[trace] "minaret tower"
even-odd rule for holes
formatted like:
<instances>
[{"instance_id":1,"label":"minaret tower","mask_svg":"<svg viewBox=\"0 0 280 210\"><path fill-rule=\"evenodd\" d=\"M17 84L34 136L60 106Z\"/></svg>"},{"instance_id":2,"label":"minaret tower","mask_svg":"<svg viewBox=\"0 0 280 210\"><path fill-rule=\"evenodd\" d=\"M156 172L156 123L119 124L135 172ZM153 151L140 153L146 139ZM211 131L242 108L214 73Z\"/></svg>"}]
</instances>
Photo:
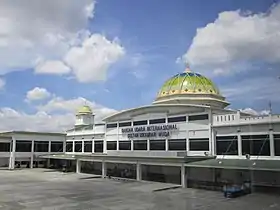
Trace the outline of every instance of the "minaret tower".
<instances>
[{"instance_id":1,"label":"minaret tower","mask_svg":"<svg viewBox=\"0 0 280 210\"><path fill-rule=\"evenodd\" d=\"M91 108L87 105L85 103L85 105L79 108L76 114L76 118L75 127L79 126L83 126L92 125L94 124L94 115Z\"/></svg>"}]
</instances>

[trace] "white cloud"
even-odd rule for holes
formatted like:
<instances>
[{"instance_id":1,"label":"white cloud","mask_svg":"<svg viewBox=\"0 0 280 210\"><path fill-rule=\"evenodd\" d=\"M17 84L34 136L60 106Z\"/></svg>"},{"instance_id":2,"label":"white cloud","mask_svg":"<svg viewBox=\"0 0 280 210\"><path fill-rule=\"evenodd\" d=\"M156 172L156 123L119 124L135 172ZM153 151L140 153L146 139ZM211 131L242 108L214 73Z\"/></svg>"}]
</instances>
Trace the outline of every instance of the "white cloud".
<instances>
[{"instance_id":1,"label":"white cloud","mask_svg":"<svg viewBox=\"0 0 280 210\"><path fill-rule=\"evenodd\" d=\"M95 1L91 0L59 0L61 1L53 0L44 1L32 0L25 1L17 0L12 1L8 0L1 0L0 5L0 75L15 70L33 67L36 60L39 56L45 59L55 60L60 59L68 50L70 45L77 42L77 37L81 31L85 30L89 19L93 17Z\"/></svg>"},{"instance_id":2,"label":"white cloud","mask_svg":"<svg viewBox=\"0 0 280 210\"><path fill-rule=\"evenodd\" d=\"M65 74L69 73L71 71L69 67L65 65L62 61L56 60L52 60L54 61L48 60L50 61L45 61L39 62L35 68L35 73L46 74L59 74L57 75Z\"/></svg>"},{"instance_id":3,"label":"white cloud","mask_svg":"<svg viewBox=\"0 0 280 210\"><path fill-rule=\"evenodd\" d=\"M26 99L27 101L31 101L42 100L47 98L51 96L51 94L44 88L36 87L33 89L28 91L26 95Z\"/></svg>"},{"instance_id":4,"label":"white cloud","mask_svg":"<svg viewBox=\"0 0 280 210\"><path fill-rule=\"evenodd\" d=\"M116 112L116 110L108 108L96 103L81 97L68 100L64 99L60 97L55 97L45 104L38 107L38 111L33 114L26 114L28 113L18 111L8 107L0 108L0 121L5 122L5 123L0 124L0 131L14 130L37 131L62 132L71 128L73 128L75 121L75 114L78 108L86 103L87 105L91 106L95 115L95 122L100 122L104 117L112 114Z\"/></svg>"},{"instance_id":5,"label":"white cloud","mask_svg":"<svg viewBox=\"0 0 280 210\"><path fill-rule=\"evenodd\" d=\"M238 101L247 102L249 101L253 103L257 102L264 101L267 103L270 101L275 102L280 102L279 94L280 82L278 78L276 77L268 77L262 76L264 77L251 78L247 78L243 80L239 81L232 82L226 85L221 87L221 91L224 96L230 101Z\"/></svg>"},{"instance_id":6,"label":"white cloud","mask_svg":"<svg viewBox=\"0 0 280 210\"><path fill-rule=\"evenodd\" d=\"M263 115L267 115L271 112L268 110L257 111L251 108L244 108L246 109L241 109L240 111L251 115L255 115L258 116Z\"/></svg>"},{"instance_id":7,"label":"white cloud","mask_svg":"<svg viewBox=\"0 0 280 210\"><path fill-rule=\"evenodd\" d=\"M4 87L6 83L5 80L4 81L1 77L0 80L0 90L4 88L2 87Z\"/></svg>"},{"instance_id":8,"label":"white cloud","mask_svg":"<svg viewBox=\"0 0 280 210\"><path fill-rule=\"evenodd\" d=\"M280 46L280 5L276 5L266 14L262 13L258 14L247 13L243 13L239 10L235 11L229 11L221 12L218 17L214 22L208 24L203 28L198 29L190 47L181 59L186 62L188 62L192 65L203 66L211 65L220 67L215 72L221 75L224 68L229 74L236 70L240 71L240 68L236 68L230 72L228 69L232 63L237 61L243 63L256 60L269 63L280 62L280 54L279 50Z\"/></svg>"},{"instance_id":9,"label":"white cloud","mask_svg":"<svg viewBox=\"0 0 280 210\"><path fill-rule=\"evenodd\" d=\"M66 55L64 59L66 64L72 68L73 73L76 77L78 81L83 82L89 82L96 81L105 80L107 75L107 71L110 66L121 58L125 53L124 48L120 45L116 39L112 41L108 40L103 35L97 34L93 34L86 39L85 39L80 47L74 47L69 50Z\"/></svg>"},{"instance_id":10,"label":"white cloud","mask_svg":"<svg viewBox=\"0 0 280 210\"><path fill-rule=\"evenodd\" d=\"M77 109L82 106L86 104L92 108L93 112L96 116L96 120L98 121L102 120L105 116L107 116L116 112L116 110L108 108L94 102L81 97L70 99L67 100L61 97L55 97L49 101L45 104L37 107L38 110L41 111L48 113L53 113L61 111L65 112L76 113Z\"/></svg>"},{"instance_id":11,"label":"white cloud","mask_svg":"<svg viewBox=\"0 0 280 210\"><path fill-rule=\"evenodd\" d=\"M121 58L125 53L124 48L119 44L117 39L109 40L104 36L100 34L91 34L87 29L89 21L94 16L95 0L62 0L58 1L54 0L43 1L31 0L27 1L15 0L16 1L2 0L0 4L0 75L5 74L11 71L22 70L30 68L35 68L35 73L48 74L55 74L59 75L71 73L81 82L89 82L101 80L105 80L107 71L111 65Z\"/></svg>"},{"instance_id":12,"label":"white cloud","mask_svg":"<svg viewBox=\"0 0 280 210\"><path fill-rule=\"evenodd\" d=\"M58 132L62 132L74 126L75 119L75 115L70 113L64 114L51 115L44 112L38 112L34 114L29 114L22 112L17 111L13 109L5 107L0 109L0 120L6 122L0 124L0 131L20 130L27 131L35 131Z\"/></svg>"}]
</instances>

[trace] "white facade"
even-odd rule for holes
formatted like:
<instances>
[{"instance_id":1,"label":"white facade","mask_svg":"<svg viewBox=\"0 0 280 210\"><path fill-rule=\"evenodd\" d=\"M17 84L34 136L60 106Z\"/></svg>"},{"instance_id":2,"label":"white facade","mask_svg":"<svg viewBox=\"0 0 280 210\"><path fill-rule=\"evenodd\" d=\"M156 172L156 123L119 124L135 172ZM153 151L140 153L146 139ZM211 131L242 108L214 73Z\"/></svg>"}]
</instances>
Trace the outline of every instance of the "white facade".
<instances>
[{"instance_id":1,"label":"white facade","mask_svg":"<svg viewBox=\"0 0 280 210\"><path fill-rule=\"evenodd\" d=\"M256 116L251 116L247 114L236 111L220 109L215 109L205 106L177 104L157 104L128 110L116 114L105 119L106 124L93 125L92 129L80 129L72 130L67 133L67 143L73 142L71 154L75 152L75 143L81 142L82 146L81 150L76 152L80 153L84 153L84 148L85 142L91 142L92 146L92 152L95 151L94 146L96 142L103 141L103 147L101 152L111 155L154 156L159 156L170 157L184 154L186 156L220 156L224 158L245 158L247 153L251 158L266 159L277 159L279 156L275 154L275 138L280 132L280 115ZM260 151L256 156L256 151L250 154L242 148L242 136L248 140L257 135L267 135L267 139L258 139L261 141L265 141L269 142L269 154ZM227 139L228 142L237 141L237 152L233 152L231 148L226 148L225 151L217 151L217 137L233 136L237 139ZM150 131L164 125L175 125L177 129L173 130L169 130L170 134L169 136L159 136L159 133L164 132L168 130L155 131L156 136L148 137ZM176 139L185 140L185 147L177 149L170 148L170 142ZM133 142L146 140L146 149L135 149ZM159 140L165 141L165 148L150 148L153 142ZM120 143L126 143L130 145L130 149L120 149ZM176 122L176 117L186 118ZM227 149L233 154L227 154ZM134 123L139 124L139 121L141 125L133 125ZM145 129L145 131L139 131L139 129ZM156 119L160 123L155 123ZM199 144L204 145L200 148ZM107 148L109 144L111 147Z\"/></svg>"},{"instance_id":2,"label":"white facade","mask_svg":"<svg viewBox=\"0 0 280 210\"><path fill-rule=\"evenodd\" d=\"M35 162L41 162L46 160L38 157L41 155L57 153L61 153L65 152L65 134L59 133L45 133L33 132L15 131L12 132L6 132L0 134L0 145L1 149L0 156L0 167L7 167L10 169L14 169L17 163L19 164L23 162L30 165L30 168L32 168Z\"/></svg>"}]
</instances>

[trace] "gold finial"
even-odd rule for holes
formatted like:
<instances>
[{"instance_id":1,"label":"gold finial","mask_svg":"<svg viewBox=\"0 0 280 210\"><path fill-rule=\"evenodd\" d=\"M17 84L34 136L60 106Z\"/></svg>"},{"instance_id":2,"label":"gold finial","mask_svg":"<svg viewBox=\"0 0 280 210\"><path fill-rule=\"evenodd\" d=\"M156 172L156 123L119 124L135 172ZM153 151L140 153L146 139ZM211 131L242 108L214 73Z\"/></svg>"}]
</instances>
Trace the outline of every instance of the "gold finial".
<instances>
[{"instance_id":1,"label":"gold finial","mask_svg":"<svg viewBox=\"0 0 280 210\"><path fill-rule=\"evenodd\" d=\"M191 72L190 66L188 62L186 64L185 72Z\"/></svg>"}]
</instances>

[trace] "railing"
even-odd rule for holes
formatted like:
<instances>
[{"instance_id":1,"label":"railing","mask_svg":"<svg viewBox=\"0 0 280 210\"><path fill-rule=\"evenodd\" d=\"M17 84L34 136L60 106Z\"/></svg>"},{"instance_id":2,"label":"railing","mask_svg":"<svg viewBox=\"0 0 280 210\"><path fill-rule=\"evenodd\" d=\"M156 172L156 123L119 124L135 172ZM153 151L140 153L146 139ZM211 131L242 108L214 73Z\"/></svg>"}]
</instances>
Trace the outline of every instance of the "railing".
<instances>
[{"instance_id":1,"label":"railing","mask_svg":"<svg viewBox=\"0 0 280 210\"><path fill-rule=\"evenodd\" d=\"M109 155L125 156L140 157L138 156L149 157L176 157L180 156L177 154L180 152L172 151L107 151L108 156Z\"/></svg>"},{"instance_id":2,"label":"railing","mask_svg":"<svg viewBox=\"0 0 280 210\"><path fill-rule=\"evenodd\" d=\"M259 123L280 122L280 115L271 115L259 116L241 117L239 119L238 115L232 115L231 117L227 117L231 115L216 115L214 116L213 117L213 125L225 125L238 124Z\"/></svg>"},{"instance_id":3,"label":"railing","mask_svg":"<svg viewBox=\"0 0 280 210\"><path fill-rule=\"evenodd\" d=\"M104 130L100 129L96 130L95 129L91 130L87 130L77 131L73 131L67 132L67 135L89 135L100 134L104 134L105 132L105 128Z\"/></svg>"}]
</instances>

